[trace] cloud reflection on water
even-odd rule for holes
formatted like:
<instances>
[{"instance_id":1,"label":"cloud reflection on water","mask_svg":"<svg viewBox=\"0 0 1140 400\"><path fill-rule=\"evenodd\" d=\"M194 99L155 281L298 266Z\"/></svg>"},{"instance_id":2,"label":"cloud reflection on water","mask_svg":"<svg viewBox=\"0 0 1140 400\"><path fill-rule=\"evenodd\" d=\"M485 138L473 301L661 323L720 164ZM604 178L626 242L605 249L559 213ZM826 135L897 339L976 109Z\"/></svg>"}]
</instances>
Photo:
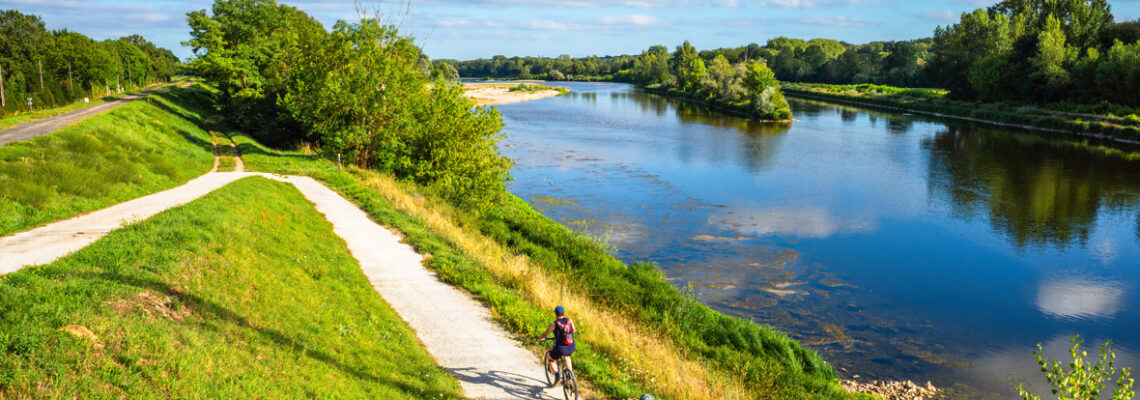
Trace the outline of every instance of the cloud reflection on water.
<instances>
[{"instance_id":1,"label":"cloud reflection on water","mask_svg":"<svg viewBox=\"0 0 1140 400\"><path fill-rule=\"evenodd\" d=\"M1106 318L1111 317L1121 310L1125 293L1121 287L1112 283L1091 281L1080 278L1067 278L1055 280L1046 280L1039 283L1036 304L1038 309L1044 313L1055 317L1080 319L1091 318Z\"/></svg>"},{"instance_id":2,"label":"cloud reflection on water","mask_svg":"<svg viewBox=\"0 0 1140 400\"><path fill-rule=\"evenodd\" d=\"M762 236L773 235L793 236L799 238L824 238L840 233L868 232L875 230L875 224L872 220L857 218L843 218L835 216L828 210L820 208L787 208L783 207L762 209L754 209L739 207L713 211L709 216L709 224L722 227L742 234Z\"/></svg>"}]
</instances>

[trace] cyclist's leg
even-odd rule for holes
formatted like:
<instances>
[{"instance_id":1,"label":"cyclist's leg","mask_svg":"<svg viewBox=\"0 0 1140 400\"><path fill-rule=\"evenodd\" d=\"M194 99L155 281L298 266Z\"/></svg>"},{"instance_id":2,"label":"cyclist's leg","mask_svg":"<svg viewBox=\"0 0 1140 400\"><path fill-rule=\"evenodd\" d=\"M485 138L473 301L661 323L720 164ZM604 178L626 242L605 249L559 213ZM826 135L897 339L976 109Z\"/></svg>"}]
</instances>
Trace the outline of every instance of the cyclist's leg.
<instances>
[{"instance_id":1,"label":"cyclist's leg","mask_svg":"<svg viewBox=\"0 0 1140 400\"><path fill-rule=\"evenodd\" d=\"M571 359L571 356L567 355L568 356L562 356L565 361L566 369L570 371L573 371Z\"/></svg>"},{"instance_id":2,"label":"cyclist's leg","mask_svg":"<svg viewBox=\"0 0 1140 400\"><path fill-rule=\"evenodd\" d=\"M557 366L557 357L561 354L555 354L556 352L554 348L553 348L546 353L547 365L548 370L556 374L560 373Z\"/></svg>"}]
</instances>

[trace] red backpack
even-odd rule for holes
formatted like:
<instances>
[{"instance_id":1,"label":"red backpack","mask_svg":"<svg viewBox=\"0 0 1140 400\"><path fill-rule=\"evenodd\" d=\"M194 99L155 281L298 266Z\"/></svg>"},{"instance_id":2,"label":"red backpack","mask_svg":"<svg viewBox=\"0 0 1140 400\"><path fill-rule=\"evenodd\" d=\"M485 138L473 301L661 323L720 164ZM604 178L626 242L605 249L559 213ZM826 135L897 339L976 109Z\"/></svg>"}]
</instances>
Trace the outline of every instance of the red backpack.
<instances>
[{"instance_id":1,"label":"red backpack","mask_svg":"<svg viewBox=\"0 0 1140 400\"><path fill-rule=\"evenodd\" d=\"M556 345L573 345L574 343L573 337L574 329L572 321L567 318L561 318L555 321L555 327Z\"/></svg>"}]
</instances>

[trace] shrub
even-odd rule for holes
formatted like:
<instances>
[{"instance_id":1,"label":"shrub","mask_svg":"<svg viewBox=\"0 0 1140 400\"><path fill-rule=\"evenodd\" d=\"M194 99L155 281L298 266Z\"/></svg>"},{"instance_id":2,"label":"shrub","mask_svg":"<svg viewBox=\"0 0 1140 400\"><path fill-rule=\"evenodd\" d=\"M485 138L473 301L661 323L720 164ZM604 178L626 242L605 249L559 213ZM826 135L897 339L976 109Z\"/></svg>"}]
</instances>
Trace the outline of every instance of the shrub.
<instances>
[{"instance_id":1,"label":"shrub","mask_svg":"<svg viewBox=\"0 0 1140 400\"><path fill-rule=\"evenodd\" d=\"M1069 371L1064 370L1060 361L1047 361L1040 343L1034 352L1038 364L1052 388L1052 394L1060 400L1098 400L1105 386L1103 382L1110 379L1116 372L1113 361L1115 354L1111 348L1111 341L1105 342L1101 347L1095 363L1090 365L1085 359L1087 352L1078 349L1083 341L1078 335L1069 339L1072 344L1069 353L1074 360L1068 364ZM1121 368L1111 400L1131 400L1135 393L1132 389L1135 380L1130 376L1131 368ZM1019 394L1023 400L1040 400L1041 398L1024 389L1022 385L1018 385Z\"/></svg>"}]
</instances>

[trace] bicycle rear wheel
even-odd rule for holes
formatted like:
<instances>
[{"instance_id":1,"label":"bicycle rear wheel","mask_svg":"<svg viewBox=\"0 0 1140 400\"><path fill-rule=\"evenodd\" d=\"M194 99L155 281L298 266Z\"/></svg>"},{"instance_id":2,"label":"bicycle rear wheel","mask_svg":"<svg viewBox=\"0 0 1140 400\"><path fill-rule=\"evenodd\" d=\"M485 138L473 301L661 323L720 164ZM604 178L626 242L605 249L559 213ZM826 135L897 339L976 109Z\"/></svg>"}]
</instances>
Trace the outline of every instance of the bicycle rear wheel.
<instances>
[{"instance_id":1,"label":"bicycle rear wheel","mask_svg":"<svg viewBox=\"0 0 1140 400\"><path fill-rule=\"evenodd\" d=\"M565 400L578 400L578 383L575 374L570 370L564 368L562 372L562 384Z\"/></svg>"}]
</instances>

